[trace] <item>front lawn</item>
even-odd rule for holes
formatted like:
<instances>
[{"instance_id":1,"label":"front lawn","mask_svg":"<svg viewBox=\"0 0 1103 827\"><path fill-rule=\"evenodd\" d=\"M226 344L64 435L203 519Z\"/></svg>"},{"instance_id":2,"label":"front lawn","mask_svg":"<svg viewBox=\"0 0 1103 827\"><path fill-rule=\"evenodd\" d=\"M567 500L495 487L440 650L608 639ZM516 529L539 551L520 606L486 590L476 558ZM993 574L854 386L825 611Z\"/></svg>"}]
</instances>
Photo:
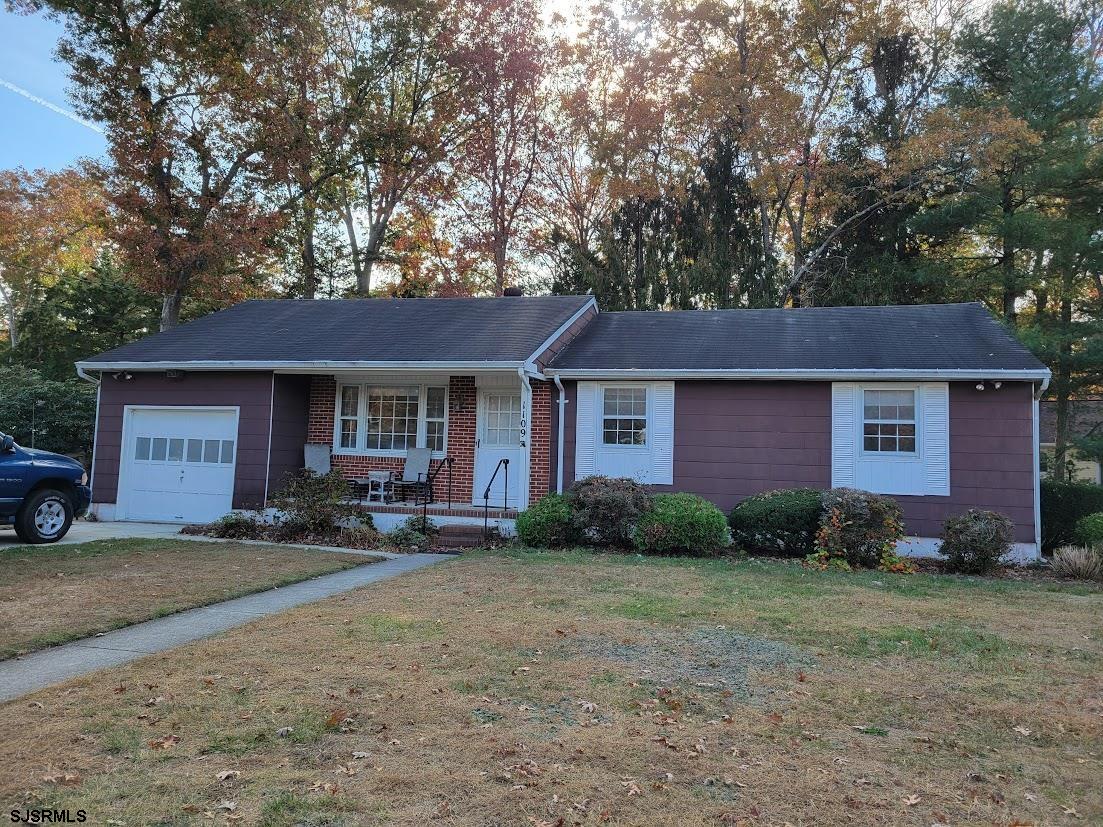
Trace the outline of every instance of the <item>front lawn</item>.
<instances>
[{"instance_id":1,"label":"front lawn","mask_svg":"<svg viewBox=\"0 0 1103 827\"><path fill-rule=\"evenodd\" d=\"M270 618L188 646L0 706L0 768L0 803L85 808L94 823L392 824L436 822L463 824L931 824L1098 823L1103 817L1102 591L1089 587L1032 581L810 572L796 565L750 560L735 563L511 551L475 554Z\"/></svg>"},{"instance_id":2,"label":"front lawn","mask_svg":"<svg viewBox=\"0 0 1103 827\"><path fill-rule=\"evenodd\" d=\"M0 550L0 659L157 617L372 562L375 558L272 546L155 539L121 539L70 545L21 546Z\"/></svg>"}]
</instances>

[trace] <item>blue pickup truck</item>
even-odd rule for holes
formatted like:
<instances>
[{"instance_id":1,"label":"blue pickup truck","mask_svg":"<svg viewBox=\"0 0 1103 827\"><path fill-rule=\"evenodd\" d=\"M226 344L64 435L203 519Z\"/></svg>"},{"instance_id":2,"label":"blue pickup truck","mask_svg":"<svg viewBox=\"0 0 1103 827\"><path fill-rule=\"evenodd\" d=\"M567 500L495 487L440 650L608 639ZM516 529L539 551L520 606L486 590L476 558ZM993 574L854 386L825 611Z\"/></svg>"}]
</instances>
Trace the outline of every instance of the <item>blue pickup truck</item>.
<instances>
[{"instance_id":1,"label":"blue pickup truck","mask_svg":"<svg viewBox=\"0 0 1103 827\"><path fill-rule=\"evenodd\" d=\"M87 475L80 463L66 456L19 446L10 435L0 433L0 526L12 525L21 541L31 544L51 543L65 537L74 519L87 512L91 497Z\"/></svg>"}]
</instances>

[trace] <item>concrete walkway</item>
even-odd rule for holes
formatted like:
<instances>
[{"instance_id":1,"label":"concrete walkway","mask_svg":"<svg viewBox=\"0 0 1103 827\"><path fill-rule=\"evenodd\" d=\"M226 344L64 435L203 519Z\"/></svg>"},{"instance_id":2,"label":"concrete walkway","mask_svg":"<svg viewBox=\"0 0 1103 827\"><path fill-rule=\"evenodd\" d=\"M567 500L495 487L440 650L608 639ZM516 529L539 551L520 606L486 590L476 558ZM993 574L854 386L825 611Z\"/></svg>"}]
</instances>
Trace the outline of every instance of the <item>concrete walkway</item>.
<instances>
[{"instance_id":1,"label":"concrete walkway","mask_svg":"<svg viewBox=\"0 0 1103 827\"><path fill-rule=\"evenodd\" d=\"M141 623L122 629L0 662L0 702L100 669L115 666L216 634L260 618L412 571L448 559L447 555L411 554L391 556L380 562L318 577L310 580Z\"/></svg>"}]
</instances>

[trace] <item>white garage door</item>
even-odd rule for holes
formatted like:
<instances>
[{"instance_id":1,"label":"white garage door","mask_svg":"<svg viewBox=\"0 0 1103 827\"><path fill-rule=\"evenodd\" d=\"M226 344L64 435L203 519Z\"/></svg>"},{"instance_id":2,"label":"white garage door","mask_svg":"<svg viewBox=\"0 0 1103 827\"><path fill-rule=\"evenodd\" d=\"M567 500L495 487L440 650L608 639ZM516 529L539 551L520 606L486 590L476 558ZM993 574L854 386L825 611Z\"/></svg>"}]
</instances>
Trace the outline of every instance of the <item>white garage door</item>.
<instances>
[{"instance_id":1,"label":"white garage door","mask_svg":"<svg viewBox=\"0 0 1103 827\"><path fill-rule=\"evenodd\" d=\"M237 409L149 408L131 408L127 412L121 461L118 502L118 517L125 520L209 522L231 512L237 441Z\"/></svg>"}]
</instances>

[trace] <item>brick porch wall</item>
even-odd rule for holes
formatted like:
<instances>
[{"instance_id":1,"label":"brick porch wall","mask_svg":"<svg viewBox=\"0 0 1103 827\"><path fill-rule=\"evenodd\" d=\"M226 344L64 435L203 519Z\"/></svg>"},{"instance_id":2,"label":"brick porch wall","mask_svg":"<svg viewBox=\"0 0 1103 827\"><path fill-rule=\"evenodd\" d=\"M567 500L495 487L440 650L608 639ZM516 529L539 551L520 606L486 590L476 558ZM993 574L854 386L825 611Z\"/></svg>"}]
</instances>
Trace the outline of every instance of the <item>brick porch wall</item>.
<instances>
[{"instance_id":1,"label":"brick porch wall","mask_svg":"<svg viewBox=\"0 0 1103 827\"><path fill-rule=\"evenodd\" d=\"M531 444L530 463L529 498L530 504L534 503L549 492L551 465L552 437L552 384L548 382L531 381L532 390L530 440Z\"/></svg>"},{"instance_id":2,"label":"brick porch wall","mask_svg":"<svg viewBox=\"0 0 1103 827\"><path fill-rule=\"evenodd\" d=\"M452 471L452 501L458 503L472 503L476 420L476 389L474 377L455 376L449 378L447 440L447 452L454 460ZM313 376L310 388L308 442L316 444L333 444L336 385L334 378L326 376ZM365 477L368 471L386 470L401 474L404 457L335 455L331 458L333 466L349 477ZM448 476L447 470L443 470L434 482L434 494L436 499L443 502L447 499ZM433 465L434 471L438 463L435 459Z\"/></svg>"}]
</instances>

